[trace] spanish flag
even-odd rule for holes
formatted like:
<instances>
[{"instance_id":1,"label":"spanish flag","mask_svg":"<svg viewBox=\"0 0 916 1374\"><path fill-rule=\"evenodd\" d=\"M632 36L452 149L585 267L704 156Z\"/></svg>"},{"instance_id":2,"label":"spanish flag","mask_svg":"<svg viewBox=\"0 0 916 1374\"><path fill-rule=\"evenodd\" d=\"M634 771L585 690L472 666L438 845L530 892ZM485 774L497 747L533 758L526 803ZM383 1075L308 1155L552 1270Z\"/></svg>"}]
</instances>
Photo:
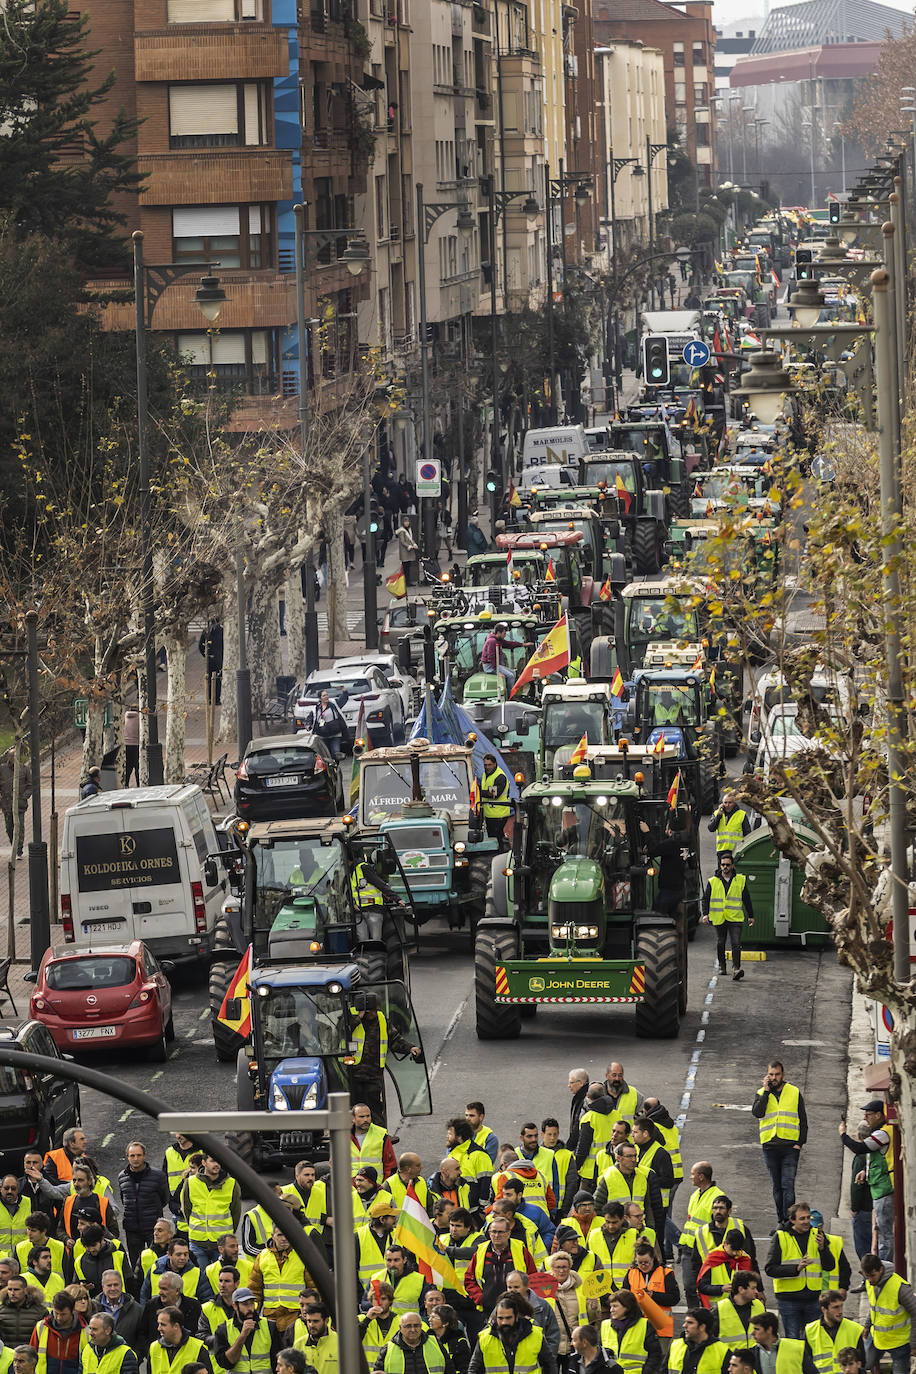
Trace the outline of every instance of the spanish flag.
<instances>
[{"instance_id":1,"label":"spanish flag","mask_svg":"<svg viewBox=\"0 0 916 1374\"><path fill-rule=\"evenodd\" d=\"M625 515L629 514L632 501L631 495L627 490L622 477L619 471L616 475L615 486L617 499L623 502Z\"/></svg>"},{"instance_id":2,"label":"spanish flag","mask_svg":"<svg viewBox=\"0 0 916 1374\"><path fill-rule=\"evenodd\" d=\"M599 592L599 599L605 602L611 601L612 595L612 590L609 575L606 579Z\"/></svg>"},{"instance_id":3,"label":"spanish flag","mask_svg":"<svg viewBox=\"0 0 916 1374\"><path fill-rule=\"evenodd\" d=\"M692 671L697 671L701 670L703 665L703 661L702 654L699 653L692 666Z\"/></svg>"},{"instance_id":4,"label":"spanish flag","mask_svg":"<svg viewBox=\"0 0 916 1374\"><path fill-rule=\"evenodd\" d=\"M772 541L771 538L771 533L769 529L767 529L764 534L763 542L766 547L770 546Z\"/></svg>"},{"instance_id":5,"label":"spanish flag","mask_svg":"<svg viewBox=\"0 0 916 1374\"><path fill-rule=\"evenodd\" d=\"M507 572L511 575L513 563L513 552L511 544L507 550L506 562Z\"/></svg>"},{"instance_id":6,"label":"spanish flag","mask_svg":"<svg viewBox=\"0 0 916 1374\"><path fill-rule=\"evenodd\" d=\"M402 568L386 578L386 586L391 597L398 599L406 597L406 579Z\"/></svg>"},{"instance_id":7,"label":"spanish flag","mask_svg":"<svg viewBox=\"0 0 916 1374\"><path fill-rule=\"evenodd\" d=\"M475 775L472 781L469 797L469 809L472 814L476 813L479 809L480 803L480 792L478 780Z\"/></svg>"},{"instance_id":8,"label":"spanish flag","mask_svg":"<svg viewBox=\"0 0 916 1374\"><path fill-rule=\"evenodd\" d=\"M671 811L677 810L680 778L680 771L678 771L667 795L667 805Z\"/></svg>"},{"instance_id":9,"label":"spanish flag","mask_svg":"<svg viewBox=\"0 0 916 1374\"><path fill-rule=\"evenodd\" d=\"M536 669L542 679L567 667L570 660L570 643L567 617L565 612L541 641L520 673L510 693L510 699L515 696L521 687L533 679Z\"/></svg>"},{"instance_id":10,"label":"spanish flag","mask_svg":"<svg viewBox=\"0 0 916 1374\"><path fill-rule=\"evenodd\" d=\"M655 755L663 754L666 742L663 730L660 734L653 747L652 752Z\"/></svg>"},{"instance_id":11,"label":"spanish flag","mask_svg":"<svg viewBox=\"0 0 916 1374\"><path fill-rule=\"evenodd\" d=\"M713 667L710 674L709 683L710 692L715 693L715 679L716 671L715 667Z\"/></svg>"},{"instance_id":12,"label":"spanish flag","mask_svg":"<svg viewBox=\"0 0 916 1374\"><path fill-rule=\"evenodd\" d=\"M548 582L553 582L556 580L553 560L551 556L548 561L548 565L544 580Z\"/></svg>"},{"instance_id":13,"label":"spanish flag","mask_svg":"<svg viewBox=\"0 0 916 1374\"><path fill-rule=\"evenodd\" d=\"M577 765L585 762L587 755L587 733L584 733L571 755L569 762L572 765Z\"/></svg>"},{"instance_id":14,"label":"spanish flag","mask_svg":"<svg viewBox=\"0 0 916 1374\"><path fill-rule=\"evenodd\" d=\"M251 945L246 950L230 983L222 1003L218 1017L219 1022L240 1036L247 1039L251 1033L251 1021L249 987L251 964ZM230 999L240 999L242 1016L238 1019L231 1019L227 1014L227 1005Z\"/></svg>"},{"instance_id":15,"label":"spanish flag","mask_svg":"<svg viewBox=\"0 0 916 1374\"><path fill-rule=\"evenodd\" d=\"M611 692L613 696L618 697L622 695L624 687L624 682L619 667L615 671L611 685Z\"/></svg>"},{"instance_id":16,"label":"spanish flag","mask_svg":"<svg viewBox=\"0 0 916 1374\"><path fill-rule=\"evenodd\" d=\"M772 465L768 457L763 465L761 470L764 475L772 475Z\"/></svg>"},{"instance_id":17,"label":"spanish flag","mask_svg":"<svg viewBox=\"0 0 916 1374\"><path fill-rule=\"evenodd\" d=\"M685 420L692 420L696 419L697 413L697 408L695 399L692 395L688 401L685 411Z\"/></svg>"}]
</instances>

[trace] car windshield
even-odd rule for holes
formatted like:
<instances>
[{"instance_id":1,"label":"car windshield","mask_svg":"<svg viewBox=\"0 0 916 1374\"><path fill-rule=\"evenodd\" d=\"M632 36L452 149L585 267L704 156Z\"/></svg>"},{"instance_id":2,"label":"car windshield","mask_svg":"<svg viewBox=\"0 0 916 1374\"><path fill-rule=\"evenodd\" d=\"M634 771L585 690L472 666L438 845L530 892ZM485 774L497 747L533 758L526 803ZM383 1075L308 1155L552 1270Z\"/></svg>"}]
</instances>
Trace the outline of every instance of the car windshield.
<instances>
[{"instance_id":1,"label":"car windshield","mask_svg":"<svg viewBox=\"0 0 916 1374\"><path fill-rule=\"evenodd\" d=\"M653 726L675 725L680 726L694 726L700 723L698 714L696 694L691 687L669 684L650 686L648 694L648 715Z\"/></svg>"},{"instance_id":2,"label":"car windshield","mask_svg":"<svg viewBox=\"0 0 916 1374\"><path fill-rule=\"evenodd\" d=\"M726 501L748 497L750 484L735 474L722 472L718 473L712 472L697 479L694 491L695 498L713 499ZM755 491L760 482L754 474L750 474Z\"/></svg>"},{"instance_id":3,"label":"car windshield","mask_svg":"<svg viewBox=\"0 0 916 1374\"><path fill-rule=\"evenodd\" d=\"M317 698L322 691L327 691L332 695L345 691L351 696L358 696L368 693L371 689L369 681L363 677L335 677L337 678L306 683L306 695Z\"/></svg>"},{"instance_id":4,"label":"car windshield","mask_svg":"<svg viewBox=\"0 0 916 1374\"><path fill-rule=\"evenodd\" d=\"M559 700L549 700L544 709L544 735L545 747L555 749L568 745L575 746L585 734L589 743L594 744L605 742L604 715L601 702L571 702Z\"/></svg>"},{"instance_id":5,"label":"car windshield","mask_svg":"<svg viewBox=\"0 0 916 1374\"><path fill-rule=\"evenodd\" d=\"M669 609L667 596L632 598L630 604L630 617L631 637L636 642L646 642L663 639L683 639L692 640L697 638L697 617L695 611L683 609Z\"/></svg>"},{"instance_id":6,"label":"car windshield","mask_svg":"<svg viewBox=\"0 0 916 1374\"><path fill-rule=\"evenodd\" d=\"M545 842L565 856L578 855L598 860L613 855L616 863L622 867L627 863L628 846L624 803L622 799L610 797L606 806L597 806L594 800L587 802L575 802L558 796L544 799L542 806L534 811L532 819L532 836L534 843Z\"/></svg>"},{"instance_id":7,"label":"car windshield","mask_svg":"<svg viewBox=\"0 0 916 1374\"><path fill-rule=\"evenodd\" d=\"M790 713L780 712L774 714L770 722L770 733L775 738L803 737L803 733L798 722L797 715L794 711Z\"/></svg>"},{"instance_id":8,"label":"car windshield","mask_svg":"<svg viewBox=\"0 0 916 1374\"><path fill-rule=\"evenodd\" d=\"M607 459L596 462L591 461L587 464L585 477L586 483L590 486L594 486L603 481L612 490L616 488L618 474L626 490L631 493L636 493L637 483L633 460L623 459ZM629 446L616 442L615 447L624 448Z\"/></svg>"},{"instance_id":9,"label":"car windshield","mask_svg":"<svg viewBox=\"0 0 916 1374\"><path fill-rule=\"evenodd\" d=\"M265 997L259 997L260 1021L264 1058L273 1066L285 1058L306 1057L340 1057L348 1052L349 1030L343 999L315 990L298 988L270 988Z\"/></svg>"},{"instance_id":10,"label":"car windshield","mask_svg":"<svg viewBox=\"0 0 916 1374\"><path fill-rule=\"evenodd\" d=\"M252 753L246 757L246 765L249 775L271 773L284 769L293 768L298 771L311 769L314 765L315 754L313 749L302 746L276 746L265 750Z\"/></svg>"},{"instance_id":11,"label":"car windshield","mask_svg":"<svg viewBox=\"0 0 916 1374\"><path fill-rule=\"evenodd\" d=\"M134 959L126 956L93 956L83 958L62 960L50 963L47 967L45 977L48 988L54 991L62 991L122 987L133 982L136 976L136 965Z\"/></svg>"},{"instance_id":12,"label":"car windshield","mask_svg":"<svg viewBox=\"0 0 916 1374\"><path fill-rule=\"evenodd\" d=\"M546 564L540 553L524 557L514 552L512 563L511 576L514 582L531 585L543 580ZM487 587L500 583L506 574L506 559L504 554L499 558L473 564L470 568L473 587Z\"/></svg>"},{"instance_id":13,"label":"car windshield","mask_svg":"<svg viewBox=\"0 0 916 1374\"><path fill-rule=\"evenodd\" d=\"M399 813L404 803L410 800L412 794L410 764L406 762L363 765L360 775L360 802L362 823L374 826ZM434 807L466 820L470 795L467 756L457 756L453 759L420 759L420 784L428 804Z\"/></svg>"},{"instance_id":14,"label":"car windshield","mask_svg":"<svg viewBox=\"0 0 916 1374\"><path fill-rule=\"evenodd\" d=\"M256 950L264 950L269 932L280 927L300 928L306 916L313 920L315 907L331 921L346 921L348 916L349 881L339 841L324 845L317 836L252 845L250 853L254 862L249 865L253 887L254 935Z\"/></svg>"},{"instance_id":15,"label":"car windshield","mask_svg":"<svg viewBox=\"0 0 916 1374\"><path fill-rule=\"evenodd\" d=\"M481 669L481 656L484 645L493 628L492 624L468 631L451 629L447 633L449 663L457 675L459 682L465 681L468 676ZM510 623L500 653L500 664L514 671L520 669L531 651L525 647L525 640L531 637L532 632L524 626Z\"/></svg>"}]
</instances>

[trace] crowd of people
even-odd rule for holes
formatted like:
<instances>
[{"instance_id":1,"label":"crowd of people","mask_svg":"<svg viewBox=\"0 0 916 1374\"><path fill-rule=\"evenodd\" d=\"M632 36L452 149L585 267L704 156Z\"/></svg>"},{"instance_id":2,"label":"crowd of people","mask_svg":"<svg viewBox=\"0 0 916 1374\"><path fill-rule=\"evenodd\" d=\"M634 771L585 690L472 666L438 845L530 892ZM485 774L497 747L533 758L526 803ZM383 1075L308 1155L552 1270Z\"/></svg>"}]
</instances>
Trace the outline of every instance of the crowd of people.
<instances>
[{"instance_id":1,"label":"crowd of people","mask_svg":"<svg viewBox=\"0 0 916 1374\"><path fill-rule=\"evenodd\" d=\"M364 1102L352 1107L354 1281L360 1296L359 1336L369 1369L398 1374L761 1374L858 1374L889 1358L893 1374L905 1374L916 1338L916 1295L892 1269L893 1217L886 1205L857 1208L872 1213L873 1227L854 1231L861 1281L857 1284L841 1237L825 1230L822 1214L795 1197L795 1175L808 1130L803 1095L772 1062L751 1105L771 1183L776 1224L762 1253L708 1160L690 1165L685 1221L676 1227L671 1214L685 1175L678 1128L664 1104L627 1081L623 1065L614 1061L597 1083L581 1068L569 1073L570 1115L564 1130L556 1118L523 1122L516 1141L500 1142L478 1100L444 1124L442 1158L427 1170L416 1152L395 1153L395 1143ZM0 1179L0 1374L137 1374L142 1365L152 1374L338 1374L338 1336L313 1276L261 1205L245 1209L239 1183L188 1138L177 1135L154 1168L141 1141L131 1141L114 1182L98 1172L84 1130L73 1127L50 1153L26 1152L22 1174ZM841 1140L855 1155L853 1179L881 1204L893 1162L893 1139L880 1102L871 1101L855 1138L840 1123ZM278 1193L331 1266L335 1259L329 1182L305 1159ZM415 1227L402 1228L405 1204L428 1223L429 1248L417 1244ZM847 1294L866 1291L869 1315L863 1324L846 1313Z\"/></svg>"}]
</instances>

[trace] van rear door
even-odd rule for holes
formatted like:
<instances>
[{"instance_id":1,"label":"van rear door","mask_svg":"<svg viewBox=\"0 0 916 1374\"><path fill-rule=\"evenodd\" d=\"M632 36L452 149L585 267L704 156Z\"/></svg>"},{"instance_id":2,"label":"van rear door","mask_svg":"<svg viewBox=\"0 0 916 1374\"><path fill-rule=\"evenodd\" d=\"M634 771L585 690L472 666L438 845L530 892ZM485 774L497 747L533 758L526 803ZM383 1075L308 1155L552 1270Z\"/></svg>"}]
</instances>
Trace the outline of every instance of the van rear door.
<instances>
[{"instance_id":1,"label":"van rear door","mask_svg":"<svg viewBox=\"0 0 916 1374\"><path fill-rule=\"evenodd\" d=\"M103 936L106 940L144 939L154 947L165 937L187 936L195 932L186 849L191 840L182 842L176 831L173 811L127 807L111 809L104 831L75 835L75 859L80 908L73 914L79 922L78 940Z\"/></svg>"}]
</instances>

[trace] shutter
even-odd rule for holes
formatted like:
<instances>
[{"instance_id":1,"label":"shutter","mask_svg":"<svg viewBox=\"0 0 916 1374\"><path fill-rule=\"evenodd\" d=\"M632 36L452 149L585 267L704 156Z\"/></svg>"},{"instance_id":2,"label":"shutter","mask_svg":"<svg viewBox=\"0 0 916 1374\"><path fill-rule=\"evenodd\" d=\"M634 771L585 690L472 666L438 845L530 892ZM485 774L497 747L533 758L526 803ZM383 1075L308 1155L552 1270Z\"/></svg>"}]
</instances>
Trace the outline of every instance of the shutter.
<instances>
[{"instance_id":1,"label":"shutter","mask_svg":"<svg viewBox=\"0 0 916 1374\"><path fill-rule=\"evenodd\" d=\"M244 137L245 145L254 146L261 144L261 127L259 93L259 85L252 83L244 85L244 116L245 122Z\"/></svg>"},{"instance_id":2,"label":"shutter","mask_svg":"<svg viewBox=\"0 0 916 1374\"><path fill-rule=\"evenodd\" d=\"M213 358L214 364L245 364L245 340L243 331L220 332L212 336L213 346Z\"/></svg>"},{"instance_id":3,"label":"shutter","mask_svg":"<svg viewBox=\"0 0 916 1374\"><path fill-rule=\"evenodd\" d=\"M173 238L226 236L239 234L239 208L235 206L206 206L190 208L177 208L173 210Z\"/></svg>"},{"instance_id":4,"label":"shutter","mask_svg":"<svg viewBox=\"0 0 916 1374\"><path fill-rule=\"evenodd\" d=\"M253 235L258 235L263 232L261 219L262 209L262 205L253 205L249 207L249 233Z\"/></svg>"},{"instance_id":5,"label":"shutter","mask_svg":"<svg viewBox=\"0 0 916 1374\"><path fill-rule=\"evenodd\" d=\"M251 335L252 357L252 363L256 365L267 363L267 332L263 330L254 330Z\"/></svg>"},{"instance_id":6,"label":"shutter","mask_svg":"<svg viewBox=\"0 0 916 1374\"><path fill-rule=\"evenodd\" d=\"M170 132L172 136L238 133L238 112L237 89L234 84L207 84L173 86L169 87Z\"/></svg>"},{"instance_id":7,"label":"shutter","mask_svg":"<svg viewBox=\"0 0 916 1374\"><path fill-rule=\"evenodd\" d=\"M168 0L168 23L235 22L235 9L234 0Z\"/></svg>"},{"instance_id":8,"label":"shutter","mask_svg":"<svg viewBox=\"0 0 916 1374\"><path fill-rule=\"evenodd\" d=\"M207 365L209 361L209 342L206 334L179 334L177 345L179 354L190 359L191 365Z\"/></svg>"}]
</instances>

